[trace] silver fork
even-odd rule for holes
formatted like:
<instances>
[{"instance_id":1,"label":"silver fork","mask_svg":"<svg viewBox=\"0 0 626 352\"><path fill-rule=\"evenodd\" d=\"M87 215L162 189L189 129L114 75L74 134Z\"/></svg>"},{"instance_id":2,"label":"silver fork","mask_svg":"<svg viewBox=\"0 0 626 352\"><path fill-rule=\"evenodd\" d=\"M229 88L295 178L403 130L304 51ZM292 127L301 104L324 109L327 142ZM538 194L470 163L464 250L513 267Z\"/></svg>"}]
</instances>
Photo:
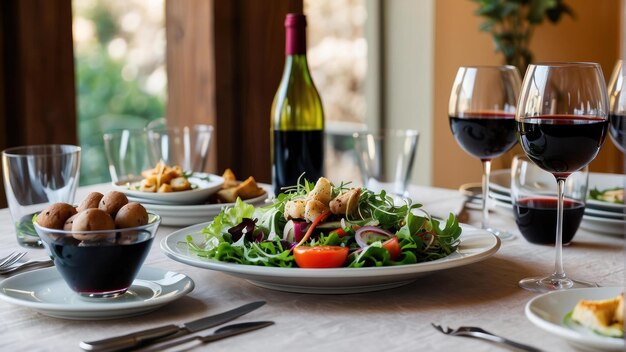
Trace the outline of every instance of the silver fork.
<instances>
[{"instance_id":1,"label":"silver fork","mask_svg":"<svg viewBox=\"0 0 626 352\"><path fill-rule=\"evenodd\" d=\"M52 266L55 264L50 258L46 260L30 260L23 263L19 263L19 264L6 267L0 267L0 275L7 275L15 273L21 271L29 269L42 268Z\"/></svg>"},{"instance_id":2,"label":"silver fork","mask_svg":"<svg viewBox=\"0 0 626 352\"><path fill-rule=\"evenodd\" d=\"M26 252L14 252L9 255L1 260L0 263L0 270L9 267L15 263L25 255L26 255Z\"/></svg>"},{"instance_id":3,"label":"silver fork","mask_svg":"<svg viewBox=\"0 0 626 352\"><path fill-rule=\"evenodd\" d=\"M431 322L431 324L434 328L447 335L455 336L470 337L476 338L498 343L504 344L518 349L523 351L534 352L541 352L543 351L534 347L519 343L491 333L481 328L477 327L465 327L463 326L456 329L452 329L448 327L444 328Z\"/></svg>"}]
</instances>

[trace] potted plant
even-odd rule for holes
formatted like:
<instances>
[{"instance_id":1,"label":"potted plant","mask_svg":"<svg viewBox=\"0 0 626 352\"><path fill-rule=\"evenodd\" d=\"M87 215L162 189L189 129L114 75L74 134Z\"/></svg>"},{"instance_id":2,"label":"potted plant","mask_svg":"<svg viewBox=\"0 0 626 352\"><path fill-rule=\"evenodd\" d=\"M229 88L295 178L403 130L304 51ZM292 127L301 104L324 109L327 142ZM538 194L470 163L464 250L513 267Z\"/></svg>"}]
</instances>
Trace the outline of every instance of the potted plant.
<instances>
[{"instance_id":1,"label":"potted plant","mask_svg":"<svg viewBox=\"0 0 626 352\"><path fill-rule=\"evenodd\" d=\"M574 19L575 13L563 0L471 0L480 5L474 14L484 17L484 21L480 25L480 30L491 33L494 42L496 51L503 53L506 64L516 66L523 76L527 67L533 60L533 55L529 48L534 28L546 19L553 24L557 24L563 15L568 15Z\"/></svg>"}]
</instances>

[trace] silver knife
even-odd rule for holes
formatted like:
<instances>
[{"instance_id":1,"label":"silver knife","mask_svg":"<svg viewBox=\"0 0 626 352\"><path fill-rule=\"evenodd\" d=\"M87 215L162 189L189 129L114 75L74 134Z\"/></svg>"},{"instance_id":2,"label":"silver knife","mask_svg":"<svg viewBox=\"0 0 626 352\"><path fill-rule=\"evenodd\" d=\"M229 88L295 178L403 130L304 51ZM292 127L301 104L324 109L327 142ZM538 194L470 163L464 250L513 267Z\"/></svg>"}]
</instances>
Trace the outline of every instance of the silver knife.
<instances>
[{"instance_id":1,"label":"silver knife","mask_svg":"<svg viewBox=\"0 0 626 352\"><path fill-rule=\"evenodd\" d=\"M202 336L200 335L187 337L164 343L159 343L141 350L143 352L164 351L163 350L191 342L192 341L197 340L202 343L206 343L215 341L232 336L251 331L266 327L275 323L272 321L258 321L254 322L250 322L234 324L222 327L211 334Z\"/></svg>"},{"instance_id":2,"label":"silver knife","mask_svg":"<svg viewBox=\"0 0 626 352\"><path fill-rule=\"evenodd\" d=\"M104 352L117 351L132 348L153 340L175 335L176 337L192 333L222 324L252 311L264 305L266 301L257 301L242 306L226 312L185 323L181 325L172 324L150 329L140 331L120 336L89 342L81 341L79 345L83 350Z\"/></svg>"}]
</instances>

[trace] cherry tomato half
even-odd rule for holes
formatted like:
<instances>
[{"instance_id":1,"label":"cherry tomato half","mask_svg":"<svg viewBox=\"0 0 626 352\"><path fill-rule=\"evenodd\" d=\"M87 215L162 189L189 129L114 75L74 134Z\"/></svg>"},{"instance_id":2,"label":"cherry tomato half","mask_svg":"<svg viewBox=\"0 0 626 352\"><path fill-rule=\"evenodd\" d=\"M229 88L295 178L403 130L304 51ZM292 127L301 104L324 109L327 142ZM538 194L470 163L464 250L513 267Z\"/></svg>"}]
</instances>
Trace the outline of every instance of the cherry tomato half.
<instances>
[{"instance_id":1,"label":"cherry tomato half","mask_svg":"<svg viewBox=\"0 0 626 352\"><path fill-rule=\"evenodd\" d=\"M349 250L348 247L334 246L299 246L294 248L294 258L297 264L301 268L334 268L343 266L347 258Z\"/></svg>"},{"instance_id":2,"label":"cherry tomato half","mask_svg":"<svg viewBox=\"0 0 626 352\"><path fill-rule=\"evenodd\" d=\"M395 261L400 255L401 253L401 249L397 236L395 236L390 239L384 242L382 247L388 250L390 254L390 259Z\"/></svg>"}]
</instances>

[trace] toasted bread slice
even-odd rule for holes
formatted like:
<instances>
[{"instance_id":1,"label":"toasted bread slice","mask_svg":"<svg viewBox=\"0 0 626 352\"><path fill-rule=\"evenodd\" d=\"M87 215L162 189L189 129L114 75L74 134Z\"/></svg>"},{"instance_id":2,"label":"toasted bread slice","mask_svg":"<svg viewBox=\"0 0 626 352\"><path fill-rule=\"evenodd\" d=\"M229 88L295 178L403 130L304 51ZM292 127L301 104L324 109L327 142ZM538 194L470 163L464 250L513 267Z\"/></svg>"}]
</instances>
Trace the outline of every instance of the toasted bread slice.
<instances>
[{"instance_id":1,"label":"toasted bread slice","mask_svg":"<svg viewBox=\"0 0 626 352\"><path fill-rule=\"evenodd\" d=\"M623 294L613 298L604 300L582 300L578 302L572 314L572 319L577 322L586 327L593 330L602 335L616 337L623 337Z\"/></svg>"}]
</instances>

